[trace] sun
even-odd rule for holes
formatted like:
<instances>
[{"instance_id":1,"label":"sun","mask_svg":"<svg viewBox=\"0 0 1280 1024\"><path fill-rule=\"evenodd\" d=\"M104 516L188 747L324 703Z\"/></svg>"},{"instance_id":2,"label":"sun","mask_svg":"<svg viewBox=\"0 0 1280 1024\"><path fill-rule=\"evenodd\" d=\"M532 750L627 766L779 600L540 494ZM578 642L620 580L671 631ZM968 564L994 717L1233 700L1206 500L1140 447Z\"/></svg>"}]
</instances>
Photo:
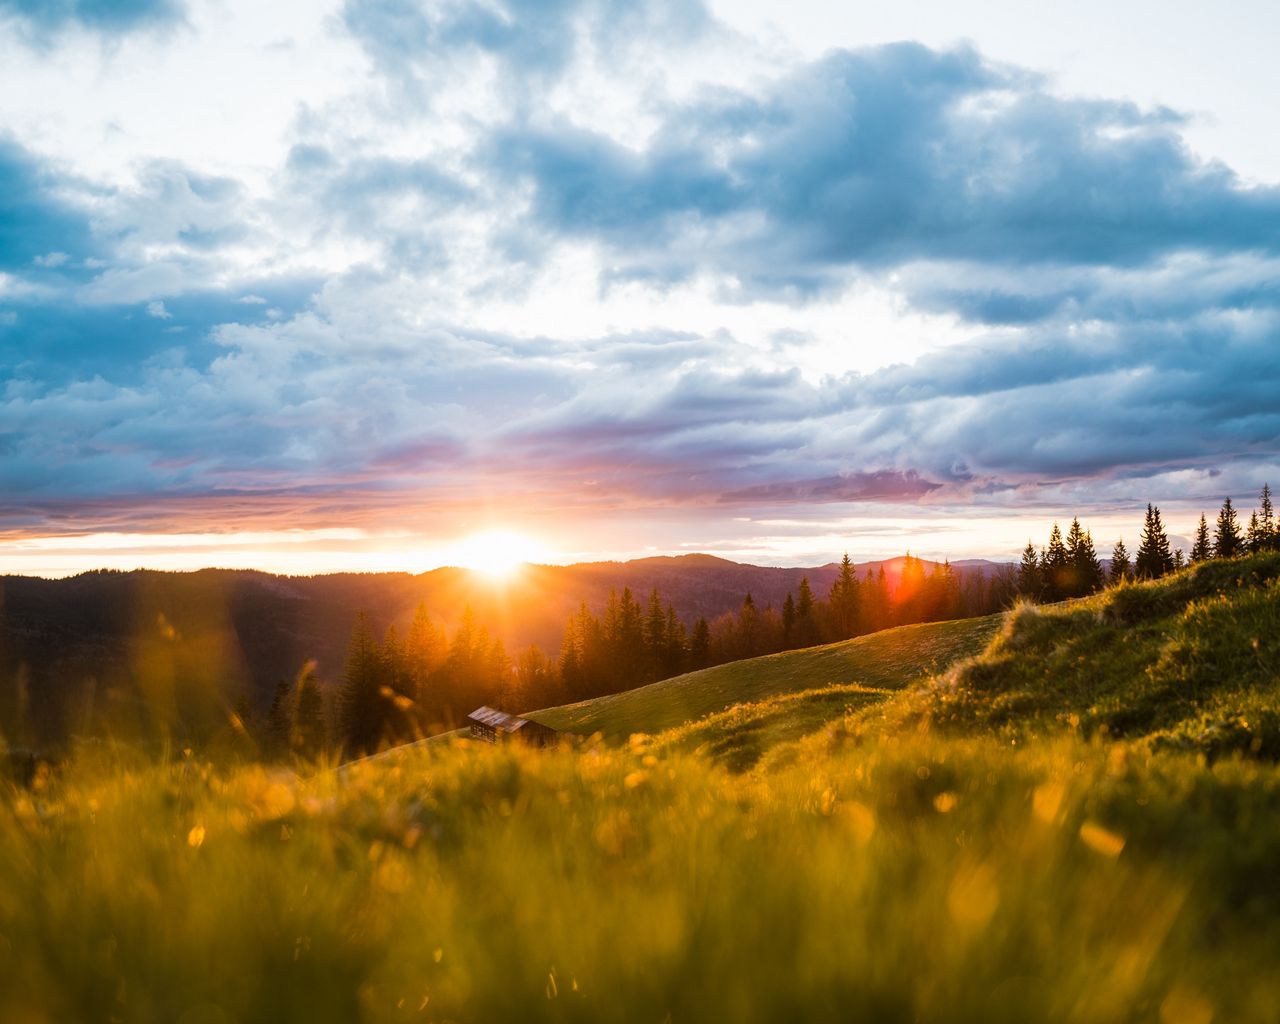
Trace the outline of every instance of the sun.
<instances>
[{"instance_id":1,"label":"sun","mask_svg":"<svg viewBox=\"0 0 1280 1024\"><path fill-rule=\"evenodd\" d=\"M449 549L447 561L451 564L466 568L495 580L507 580L516 575L525 564L537 561L544 556L541 547L528 536L507 530L491 530L466 536Z\"/></svg>"}]
</instances>

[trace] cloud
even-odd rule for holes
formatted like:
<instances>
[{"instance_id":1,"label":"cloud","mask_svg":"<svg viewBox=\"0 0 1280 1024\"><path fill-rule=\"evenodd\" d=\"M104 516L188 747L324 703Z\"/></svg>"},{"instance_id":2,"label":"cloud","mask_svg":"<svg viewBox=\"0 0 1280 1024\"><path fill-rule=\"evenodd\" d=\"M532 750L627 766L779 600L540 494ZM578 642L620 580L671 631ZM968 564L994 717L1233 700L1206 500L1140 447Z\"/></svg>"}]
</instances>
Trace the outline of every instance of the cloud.
<instances>
[{"instance_id":1,"label":"cloud","mask_svg":"<svg viewBox=\"0 0 1280 1024\"><path fill-rule=\"evenodd\" d=\"M724 494L720 497L721 502L775 506L780 504L879 501L913 501L939 489L943 485L924 480L915 472L880 471L873 473L855 473L753 486Z\"/></svg>"},{"instance_id":2,"label":"cloud","mask_svg":"<svg viewBox=\"0 0 1280 1024\"><path fill-rule=\"evenodd\" d=\"M281 165L239 170L142 154L110 182L55 166L14 142L0 144L0 477L10 521L97 521L163 523L155 507L251 509L292 525L375 520L379 510L461 508L488 499L594 508L778 509L797 519L831 515L832 506L889 507L1185 495L1199 486L1250 488L1279 452L1280 191L1245 187L1228 170L1189 153L1176 112L1055 95L1035 73L991 62L970 47L934 51L911 43L779 62L762 74L631 73L724 33L699 5L576 0L546 4L347 0L340 24L357 39L373 71L333 104L302 109Z\"/></svg>"},{"instance_id":3,"label":"cloud","mask_svg":"<svg viewBox=\"0 0 1280 1024\"><path fill-rule=\"evenodd\" d=\"M1275 324L1166 326L1079 343L1060 337L1029 354L1020 343L994 339L955 349L940 359L812 384L792 372L735 371L722 365L733 339L634 338L625 344L560 345L561 354L512 358L527 342L436 332L406 332L387 323L360 337L313 313L276 324L229 325L214 334L222 354L200 367L181 360L153 360L135 385L126 387L99 379L50 387L31 380L11 382L3 400L4 469L0 479L11 502L27 509L82 499L88 507L123 494L215 502L304 495L316 526L359 495L369 517L413 499L424 508L454 507L485 493L600 508L654 506L784 508L803 518L828 505L998 502L1052 492L1186 497L1190 487L1250 490L1280 449ZM651 355L675 348L670 361L618 355L627 348Z\"/></svg>"},{"instance_id":4,"label":"cloud","mask_svg":"<svg viewBox=\"0 0 1280 1024\"><path fill-rule=\"evenodd\" d=\"M73 259L81 259L101 251L92 234L88 212L67 197L70 184L64 175L58 173L16 142L0 138L0 270L15 271L33 268L55 270Z\"/></svg>"},{"instance_id":5,"label":"cloud","mask_svg":"<svg viewBox=\"0 0 1280 1024\"><path fill-rule=\"evenodd\" d=\"M1126 103L1056 98L1031 76L991 65L970 49L935 52L913 43L867 51L836 52L779 80L760 98L722 93L667 111L663 126L641 152L566 124L516 126L495 140L489 159L496 169L533 184L536 221L545 231L596 238L612 246L614 258L634 274L676 276L711 263L724 273L769 283L822 283L843 268L881 269L923 259L947 259L1003 266L1133 266L1189 249L1211 253L1280 251L1280 188L1243 188L1227 168L1197 161L1180 141L1178 118L1165 111L1144 112ZM1017 294L1006 296L995 316L1017 320L1027 305Z\"/></svg>"},{"instance_id":6,"label":"cloud","mask_svg":"<svg viewBox=\"0 0 1280 1024\"><path fill-rule=\"evenodd\" d=\"M404 85L431 79L454 70L460 61L479 55L492 59L507 88L544 88L563 75L584 52L600 50L616 61L629 48L637 45L651 51L664 43L686 43L710 32L715 23L699 0L507 0L484 4L475 0L347 0L341 13L347 30L362 44L381 71Z\"/></svg>"},{"instance_id":7,"label":"cloud","mask_svg":"<svg viewBox=\"0 0 1280 1024\"><path fill-rule=\"evenodd\" d=\"M474 189L439 161L347 152L336 153L318 144L299 144L291 151L286 170L296 213L313 237L346 240L359 239L398 270L423 269L448 263L449 253L441 237L444 225L480 211Z\"/></svg>"},{"instance_id":8,"label":"cloud","mask_svg":"<svg viewBox=\"0 0 1280 1024\"><path fill-rule=\"evenodd\" d=\"M42 36L74 26L109 35L116 35L178 23L184 18L185 4L180 0L0 0L0 20L7 16L17 21L33 34Z\"/></svg>"},{"instance_id":9,"label":"cloud","mask_svg":"<svg viewBox=\"0 0 1280 1024\"><path fill-rule=\"evenodd\" d=\"M972 322L1002 325L1025 325L1048 322L1136 322L1185 319L1213 310L1246 313L1280 307L1280 260L1248 250L1221 255L1183 250L1136 267L1094 266L1009 267L926 262L897 269L899 286L917 308L955 313Z\"/></svg>"}]
</instances>

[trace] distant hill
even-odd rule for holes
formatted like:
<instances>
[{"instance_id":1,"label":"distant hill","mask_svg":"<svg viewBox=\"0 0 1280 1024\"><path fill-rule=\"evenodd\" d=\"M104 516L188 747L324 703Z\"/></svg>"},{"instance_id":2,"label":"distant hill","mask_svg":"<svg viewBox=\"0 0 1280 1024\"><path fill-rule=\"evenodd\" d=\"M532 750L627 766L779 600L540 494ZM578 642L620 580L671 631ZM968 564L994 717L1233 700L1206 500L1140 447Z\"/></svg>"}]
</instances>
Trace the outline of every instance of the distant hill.
<instances>
[{"instance_id":1,"label":"distant hill","mask_svg":"<svg viewBox=\"0 0 1280 1024\"><path fill-rule=\"evenodd\" d=\"M749 591L759 607L779 606L807 575L816 594L825 594L838 572L838 564L795 568L753 566L703 554L562 566L529 566L511 582L499 583L465 569L443 568L418 575L394 573L286 577L251 571L209 569L186 573L100 571L57 580L12 576L0 578L0 687L16 687L25 697L44 735L61 735L74 726L74 718L106 700L144 700L152 704L197 699L214 711L247 694L254 709L264 709L278 680L291 680L306 661L314 659L321 680L340 680L354 616L364 610L378 634L394 623L403 631L421 602L437 622L453 629L467 607L513 651L534 643L555 656L566 619L583 602L598 612L612 591L628 587L642 601L655 586L688 623L738 608ZM900 573L901 559L858 565L859 575L883 566L891 581ZM961 573L994 572L994 562L962 565Z\"/></svg>"}]
</instances>

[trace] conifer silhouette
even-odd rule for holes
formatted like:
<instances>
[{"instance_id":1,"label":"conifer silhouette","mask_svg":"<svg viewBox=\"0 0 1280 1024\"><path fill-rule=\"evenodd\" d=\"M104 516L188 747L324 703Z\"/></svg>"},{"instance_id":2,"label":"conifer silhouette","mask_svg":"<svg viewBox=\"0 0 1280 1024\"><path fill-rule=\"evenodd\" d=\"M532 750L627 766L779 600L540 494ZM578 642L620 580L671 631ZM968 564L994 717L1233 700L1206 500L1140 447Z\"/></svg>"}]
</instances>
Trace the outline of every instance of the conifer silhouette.
<instances>
[{"instance_id":1,"label":"conifer silhouette","mask_svg":"<svg viewBox=\"0 0 1280 1024\"><path fill-rule=\"evenodd\" d=\"M1243 540L1240 533L1237 513L1232 505L1231 498L1227 496L1219 513L1215 529L1214 542L1214 557L1220 559L1231 558L1243 553Z\"/></svg>"},{"instance_id":2,"label":"conifer silhouette","mask_svg":"<svg viewBox=\"0 0 1280 1024\"><path fill-rule=\"evenodd\" d=\"M1154 579L1164 576L1174 569L1174 561L1158 507L1148 503L1139 549L1135 559L1135 575L1142 579Z\"/></svg>"}]
</instances>

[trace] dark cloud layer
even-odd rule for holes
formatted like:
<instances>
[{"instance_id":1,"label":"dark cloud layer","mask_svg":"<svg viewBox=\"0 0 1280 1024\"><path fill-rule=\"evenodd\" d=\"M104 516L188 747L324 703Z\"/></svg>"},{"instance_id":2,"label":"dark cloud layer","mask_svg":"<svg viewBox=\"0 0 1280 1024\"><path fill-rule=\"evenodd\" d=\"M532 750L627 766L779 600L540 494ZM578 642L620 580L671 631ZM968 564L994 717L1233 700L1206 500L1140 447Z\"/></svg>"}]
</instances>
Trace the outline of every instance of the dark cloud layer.
<instances>
[{"instance_id":1,"label":"dark cloud layer","mask_svg":"<svg viewBox=\"0 0 1280 1024\"><path fill-rule=\"evenodd\" d=\"M92 238L87 214L59 194L62 183L55 172L18 144L0 138L0 270L28 269L37 260L57 253L69 259L81 260L99 252ZM55 255L51 262L56 266L63 261Z\"/></svg>"},{"instance_id":2,"label":"dark cloud layer","mask_svg":"<svg viewBox=\"0 0 1280 1024\"><path fill-rule=\"evenodd\" d=\"M857 473L760 485L722 494L720 501L727 503L738 503L752 505L784 505L798 503L816 503L873 501L889 502L914 501L940 488L940 484L924 480L915 472L880 471L873 473Z\"/></svg>"},{"instance_id":3,"label":"dark cloud layer","mask_svg":"<svg viewBox=\"0 0 1280 1024\"><path fill-rule=\"evenodd\" d=\"M668 110L662 129L641 153L569 124L518 125L495 138L486 156L493 167L533 184L538 225L552 234L568 233L607 241L628 273L646 277L681 276L711 265L764 284L822 284L843 267L886 268L921 259L973 261L1015 267L1027 264L1131 266L1187 249L1216 253L1280 250L1280 188L1242 188L1228 168L1196 161L1180 140L1177 118L1167 111L1143 112L1129 104L1053 98L1031 77L991 66L971 49L937 53L913 43L867 51L833 53L779 81L763 97L722 93ZM1007 293L991 302L992 320L1026 320L1051 306ZM695 256L687 247L704 245L708 227L719 231L718 239Z\"/></svg>"}]
</instances>

